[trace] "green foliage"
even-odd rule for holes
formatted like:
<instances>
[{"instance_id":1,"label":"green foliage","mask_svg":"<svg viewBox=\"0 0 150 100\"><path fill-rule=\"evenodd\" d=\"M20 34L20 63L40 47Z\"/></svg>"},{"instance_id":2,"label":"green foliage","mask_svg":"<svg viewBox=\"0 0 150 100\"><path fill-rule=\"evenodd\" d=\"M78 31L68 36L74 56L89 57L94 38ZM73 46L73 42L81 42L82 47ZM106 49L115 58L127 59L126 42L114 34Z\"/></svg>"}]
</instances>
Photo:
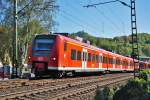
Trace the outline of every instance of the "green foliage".
<instances>
[{"instance_id":1,"label":"green foliage","mask_svg":"<svg viewBox=\"0 0 150 100\"><path fill-rule=\"evenodd\" d=\"M150 46L144 46L142 49L142 50L144 53L144 55L150 56Z\"/></svg>"},{"instance_id":2,"label":"green foliage","mask_svg":"<svg viewBox=\"0 0 150 100\"><path fill-rule=\"evenodd\" d=\"M129 81L126 85L116 92L113 98L115 100L150 100L150 69L148 69L140 71L140 77L138 78L133 79Z\"/></svg>"},{"instance_id":3,"label":"green foliage","mask_svg":"<svg viewBox=\"0 0 150 100\"><path fill-rule=\"evenodd\" d=\"M149 93L145 90L147 90L146 83L147 82L143 79L134 79L136 80L132 80L127 83L127 85L126 85L116 92L113 98L113 100L149 100L150 98Z\"/></svg>"},{"instance_id":4,"label":"green foliage","mask_svg":"<svg viewBox=\"0 0 150 100\"><path fill-rule=\"evenodd\" d=\"M112 100L113 98L113 96L118 89L117 87L111 88L113 87L104 87L104 89L97 88L95 98L94 96L94 100Z\"/></svg>"},{"instance_id":5,"label":"green foliage","mask_svg":"<svg viewBox=\"0 0 150 100\"><path fill-rule=\"evenodd\" d=\"M147 69L143 70L139 72L140 78L141 78L147 81L150 81L150 69Z\"/></svg>"},{"instance_id":6,"label":"green foliage","mask_svg":"<svg viewBox=\"0 0 150 100\"><path fill-rule=\"evenodd\" d=\"M125 86L119 87L120 86L116 87L105 87L104 89L100 89L98 88L96 92L96 94L94 100L150 100L150 82L149 77L150 79L149 73L150 75L150 69L148 69L146 70L140 71L140 75L142 75L142 77L129 80L127 84Z\"/></svg>"},{"instance_id":7,"label":"green foliage","mask_svg":"<svg viewBox=\"0 0 150 100\"><path fill-rule=\"evenodd\" d=\"M0 46L1 44L0 51L0 62L1 60L3 64L8 64L11 62L7 60L11 59L9 58L9 54L11 54L11 42L12 44L11 36L8 32L6 28L4 27L0 27Z\"/></svg>"}]
</instances>

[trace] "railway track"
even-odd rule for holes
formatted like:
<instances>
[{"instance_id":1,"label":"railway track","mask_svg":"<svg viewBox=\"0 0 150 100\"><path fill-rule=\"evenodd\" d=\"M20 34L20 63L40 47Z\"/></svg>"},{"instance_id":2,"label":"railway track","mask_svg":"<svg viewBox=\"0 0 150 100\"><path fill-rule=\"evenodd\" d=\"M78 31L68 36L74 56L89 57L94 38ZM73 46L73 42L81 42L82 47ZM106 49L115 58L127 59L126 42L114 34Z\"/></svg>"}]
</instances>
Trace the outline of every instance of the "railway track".
<instances>
[{"instance_id":1,"label":"railway track","mask_svg":"<svg viewBox=\"0 0 150 100\"><path fill-rule=\"evenodd\" d=\"M77 97L81 99L79 96L81 93L82 95L84 94L86 95L90 93L91 96L92 92L94 95L94 92L97 87L97 86L101 86L108 85L124 81L129 80L127 79L134 77L130 74L115 74L111 75L106 75L106 77L105 78L101 78L98 76L94 77L94 76L89 77L73 78L57 80L52 80L46 83L46 79L44 84L39 80L40 82L38 83L41 83L36 85L32 84L13 89L9 89L1 91L0 92L0 96L1 100L22 100L26 99L31 100L48 100L52 99L55 100L62 99L77 98ZM83 95L82 97L84 97Z\"/></svg>"},{"instance_id":2,"label":"railway track","mask_svg":"<svg viewBox=\"0 0 150 100\"><path fill-rule=\"evenodd\" d=\"M52 85L57 83L58 84L63 82L70 81L72 82L78 80L85 80L87 78L89 78L89 77L79 77L77 78L62 79L49 79L35 80L20 79L11 80L1 81L0 84L0 89L1 91L5 89L11 89L16 88L14 89L21 87L22 88L24 86L37 85L41 85L45 84ZM111 74L109 75L110 74L104 75L103 76L103 77L107 76L105 77L113 76ZM94 79L94 78L98 78L94 76L89 76L91 77L90 78ZM100 75L99 77L101 77Z\"/></svg>"},{"instance_id":3,"label":"railway track","mask_svg":"<svg viewBox=\"0 0 150 100\"><path fill-rule=\"evenodd\" d=\"M0 81L0 91L2 89L13 88L21 86L21 82L22 83L29 81L26 79L12 79L10 80L4 80Z\"/></svg>"}]
</instances>

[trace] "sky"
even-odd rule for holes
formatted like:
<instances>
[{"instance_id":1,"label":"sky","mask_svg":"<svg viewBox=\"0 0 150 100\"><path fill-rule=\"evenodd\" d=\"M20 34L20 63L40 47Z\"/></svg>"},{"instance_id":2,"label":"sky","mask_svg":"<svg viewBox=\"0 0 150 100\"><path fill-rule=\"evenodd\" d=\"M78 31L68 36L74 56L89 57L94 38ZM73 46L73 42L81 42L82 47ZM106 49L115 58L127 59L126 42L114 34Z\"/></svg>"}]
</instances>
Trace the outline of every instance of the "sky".
<instances>
[{"instance_id":1,"label":"sky","mask_svg":"<svg viewBox=\"0 0 150 100\"><path fill-rule=\"evenodd\" d=\"M74 33L80 31L84 31L94 36L109 38L115 37L116 36L120 36L127 35L131 34L131 21L130 8L123 5L118 2L102 5L97 6L88 8L82 6L85 6L89 4L99 3L101 2L112 1L110 0L57 0L57 5L59 5L59 9L56 14L56 18L55 19L57 23L56 30L57 32L61 32ZM136 7L137 21L137 25L138 33L142 33L142 32L146 33L150 33L150 0L136 0ZM129 4L130 4L130 0L121 0Z\"/></svg>"}]
</instances>

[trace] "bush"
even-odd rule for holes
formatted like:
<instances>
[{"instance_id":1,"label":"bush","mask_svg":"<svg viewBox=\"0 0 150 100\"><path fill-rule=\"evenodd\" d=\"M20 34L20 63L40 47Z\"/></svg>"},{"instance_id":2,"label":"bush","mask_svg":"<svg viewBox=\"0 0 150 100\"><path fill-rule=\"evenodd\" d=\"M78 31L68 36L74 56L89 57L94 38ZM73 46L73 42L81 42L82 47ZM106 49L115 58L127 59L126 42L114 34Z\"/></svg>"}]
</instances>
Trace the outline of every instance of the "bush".
<instances>
[{"instance_id":1,"label":"bush","mask_svg":"<svg viewBox=\"0 0 150 100\"><path fill-rule=\"evenodd\" d=\"M115 94L113 98L113 100L150 100L150 69L145 69L147 70L143 70L139 72L140 77L138 78L133 79L128 82L124 87L120 88L120 90L118 90Z\"/></svg>"},{"instance_id":2,"label":"bush","mask_svg":"<svg viewBox=\"0 0 150 100\"><path fill-rule=\"evenodd\" d=\"M150 69L147 69L145 70L140 71L140 77L138 78L133 79L129 80L127 84L125 86L119 87L120 86L116 87L110 88L109 87L105 87L105 88L100 90L99 87L96 92L95 100L150 100ZM117 89L120 88L119 90Z\"/></svg>"},{"instance_id":3,"label":"bush","mask_svg":"<svg viewBox=\"0 0 150 100\"><path fill-rule=\"evenodd\" d=\"M145 69L147 70L143 70L139 72L140 78L141 78L147 81L150 81L150 69Z\"/></svg>"},{"instance_id":4,"label":"bush","mask_svg":"<svg viewBox=\"0 0 150 100\"><path fill-rule=\"evenodd\" d=\"M103 89L97 88L96 95L94 99L95 100L112 100L113 98L113 96L118 89L117 87L112 87L114 88L110 87L106 87Z\"/></svg>"},{"instance_id":5,"label":"bush","mask_svg":"<svg viewBox=\"0 0 150 100\"><path fill-rule=\"evenodd\" d=\"M145 80L136 78L135 80L130 80L126 85L116 92L113 98L113 100L150 100L150 97L148 92L147 91L147 85Z\"/></svg>"}]
</instances>

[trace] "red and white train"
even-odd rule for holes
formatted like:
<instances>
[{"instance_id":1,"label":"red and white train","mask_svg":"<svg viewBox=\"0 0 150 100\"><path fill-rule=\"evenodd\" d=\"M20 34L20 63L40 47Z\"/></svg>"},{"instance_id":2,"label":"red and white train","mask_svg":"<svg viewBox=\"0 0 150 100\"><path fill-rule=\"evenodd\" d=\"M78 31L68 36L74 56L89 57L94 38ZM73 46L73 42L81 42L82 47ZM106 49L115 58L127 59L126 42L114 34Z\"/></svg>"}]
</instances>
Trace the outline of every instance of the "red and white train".
<instances>
[{"instance_id":1,"label":"red and white train","mask_svg":"<svg viewBox=\"0 0 150 100\"><path fill-rule=\"evenodd\" d=\"M64 75L71 73L72 74L79 72L87 73L88 72L97 72L116 71L132 71L134 70L133 59L128 57L123 56L118 54L107 51L83 42L58 34L42 34L40 35L36 35L30 48L29 55L29 59L28 63L31 67L31 72L36 76L47 74L55 75L61 77ZM140 61L140 66L138 65L134 66L137 71L141 65L142 70L143 69L150 67L150 64Z\"/></svg>"}]
</instances>

